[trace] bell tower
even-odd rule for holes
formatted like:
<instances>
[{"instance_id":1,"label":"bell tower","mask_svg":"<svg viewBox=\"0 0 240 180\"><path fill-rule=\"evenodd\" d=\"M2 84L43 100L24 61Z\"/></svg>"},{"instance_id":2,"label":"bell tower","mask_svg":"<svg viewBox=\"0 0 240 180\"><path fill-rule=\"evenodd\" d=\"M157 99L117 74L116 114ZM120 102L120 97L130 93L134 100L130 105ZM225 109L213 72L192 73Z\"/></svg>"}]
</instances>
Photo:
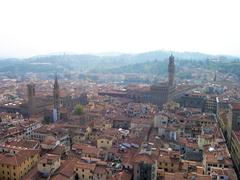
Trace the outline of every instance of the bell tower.
<instances>
[{"instance_id":1,"label":"bell tower","mask_svg":"<svg viewBox=\"0 0 240 180\"><path fill-rule=\"evenodd\" d=\"M59 120L60 116L59 110L60 106L60 96L59 87L57 75L55 73L55 77L53 91L53 99L54 103L53 112L53 121Z\"/></svg>"},{"instance_id":2,"label":"bell tower","mask_svg":"<svg viewBox=\"0 0 240 180\"><path fill-rule=\"evenodd\" d=\"M174 57L171 53L171 56L169 57L168 72L168 83L170 87L173 86L174 86L174 82L175 70L175 66Z\"/></svg>"},{"instance_id":3,"label":"bell tower","mask_svg":"<svg viewBox=\"0 0 240 180\"><path fill-rule=\"evenodd\" d=\"M28 101L28 111L29 115L31 115L35 113L35 84L31 83L27 85L27 89Z\"/></svg>"}]
</instances>

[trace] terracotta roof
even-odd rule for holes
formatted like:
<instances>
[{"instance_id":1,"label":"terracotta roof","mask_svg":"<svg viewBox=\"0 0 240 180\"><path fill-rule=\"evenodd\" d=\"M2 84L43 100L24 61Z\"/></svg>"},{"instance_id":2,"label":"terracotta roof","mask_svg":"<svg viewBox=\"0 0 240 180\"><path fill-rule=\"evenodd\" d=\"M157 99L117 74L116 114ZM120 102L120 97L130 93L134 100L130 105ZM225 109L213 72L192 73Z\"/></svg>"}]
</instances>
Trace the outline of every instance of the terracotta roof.
<instances>
[{"instance_id":1,"label":"terracotta roof","mask_svg":"<svg viewBox=\"0 0 240 180\"><path fill-rule=\"evenodd\" d=\"M56 161L60 159L60 156L58 155L51 154L47 154L38 162L42 164L45 163L46 164L50 161Z\"/></svg>"},{"instance_id":2,"label":"terracotta roof","mask_svg":"<svg viewBox=\"0 0 240 180\"><path fill-rule=\"evenodd\" d=\"M144 153L143 154L139 154L135 155L134 159L133 157L133 162L135 163L139 163L143 162L149 164L153 164L154 163L154 159L149 155Z\"/></svg>"},{"instance_id":3,"label":"terracotta roof","mask_svg":"<svg viewBox=\"0 0 240 180\"><path fill-rule=\"evenodd\" d=\"M39 144L38 141L32 140L26 140L20 139L22 140L15 140L8 142L10 141L5 142L6 146L7 145L18 147L24 148L33 149Z\"/></svg>"},{"instance_id":4,"label":"terracotta roof","mask_svg":"<svg viewBox=\"0 0 240 180\"><path fill-rule=\"evenodd\" d=\"M45 138L43 142L41 143L43 144L50 145L54 145L58 142L56 141L58 140L50 139Z\"/></svg>"},{"instance_id":5,"label":"terracotta roof","mask_svg":"<svg viewBox=\"0 0 240 180\"><path fill-rule=\"evenodd\" d=\"M60 155L60 156L66 152L66 146L64 145L58 145L57 147L50 151L51 154Z\"/></svg>"},{"instance_id":6,"label":"terracotta roof","mask_svg":"<svg viewBox=\"0 0 240 180\"><path fill-rule=\"evenodd\" d=\"M106 166L102 165L97 165L95 169L94 168L94 173L97 174L107 174L107 171Z\"/></svg>"},{"instance_id":7,"label":"terracotta roof","mask_svg":"<svg viewBox=\"0 0 240 180\"><path fill-rule=\"evenodd\" d=\"M114 176L109 179L116 180L131 180L133 175L132 173L123 171L121 172L120 172Z\"/></svg>"},{"instance_id":8,"label":"terracotta roof","mask_svg":"<svg viewBox=\"0 0 240 180\"><path fill-rule=\"evenodd\" d=\"M223 175L228 176L229 180L233 180L237 179L237 176L235 170L232 168L224 168L212 167L211 169L211 173L215 173L219 175Z\"/></svg>"},{"instance_id":9,"label":"terracotta roof","mask_svg":"<svg viewBox=\"0 0 240 180\"><path fill-rule=\"evenodd\" d=\"M93 154L97 156L100 152L100 150L94 146L92 146L84 144L73 144L72 147L73 150L77 151L81 151L82 153Z\"/></svg>"},{"instance_id":10,"label":"terracotta roof","mask_svg":"<svg viewBox=\"0 0 240 180\"><path fill-rule=\"evenodd\" d=\"M67 160L62 163L58 172L60 172L58 173L65 177L68 177L68 179L74 175L75 174L74 169L75 165L77 162L77 160L75 159L71 160Z\"/></svg>"},{"instance_id":11,"label":"terracotta roof","mask_svg":"<svg viewBox=\"0 0 240 180\"><path fill-rule=\"evenodd\" d=\"M61 174L59 174L51 178L51 180L69 180L69 177L67 177Z\"/></svg>"},{"instance_id":12,"label":"terracotta roof","mask_svg":"<svg viewBox=\"0 0 240 180\"><path fill-rule=\"evenodd\" d=\"M166 151L160 150L160 154L158 158L158 162L162 162L173 163L178 163L180 162L179 155L180 157L180 153L178 152L170 151Z\"/></svg>"},{"instance_id":13,"label":"terracotta roof","mask_svg":"<svg viewBox=\"0 0 240 180\"><path fill-rule=\"evenodd\" d=\"M75 165L76 168L83 169L87 169L93 171L94 171L94 170L96 166L96 164L92 164L83 162L77 162Z\"/></svg>"},{"instance_id":14,"label":"terracotta roof","mask_svg":"<svg viewBox=\"0 0 240 180\"><path fill-rule=\"evenodd\" d=\"M39 154L39 150L21 150L18 152L15 153L17 154L4 153L0 153L0 163L2 164L13 165L17 166L21 164L26 160L33 155L35 155Z\"/></svg>"}]
</instances>

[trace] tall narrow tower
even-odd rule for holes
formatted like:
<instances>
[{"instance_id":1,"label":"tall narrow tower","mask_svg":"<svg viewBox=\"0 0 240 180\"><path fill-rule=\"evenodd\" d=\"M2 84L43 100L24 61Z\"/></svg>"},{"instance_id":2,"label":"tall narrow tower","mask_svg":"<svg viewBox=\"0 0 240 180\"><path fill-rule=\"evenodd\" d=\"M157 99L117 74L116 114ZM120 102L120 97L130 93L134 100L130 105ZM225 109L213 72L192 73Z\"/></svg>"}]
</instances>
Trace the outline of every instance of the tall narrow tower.
<instances>
[{"instance_id":1,"label":"tall narrow tower","mask_svg":"<svg viewBox=\"0 0 240 180\"><path fill-rule=\"evenodd\" d=\"M168 82L169 86L173 86L174 84L175 69L174 57L171 53L171 56L169 57L168 72Z\"/></svg>"},{"instance_id":2,"label":"tall narrow tower","mask_svg":"<svg viewBox=\"0 0 240 180\"><path fill-rule=\"evenodd\" d=\"M215 72L213 81L216 82L217 78L217 73Z\"/></svg>"},{"instance_id":3,"label":"tall narrow tower","mask_svg":"<svg viewBox=\"0 0 240 180\"><path fill-rule=\"evenodd\" d=\"M27 85L27 89L28 101L28 111L29 115L32 115L35 111L35 84L31 83Z\"/></svg>"},{"instance_id":4,"label":"tall narrow tower","mask_svg":"<svg viewBox=\"0 0 240 180\"><path fill-rule=\"evenodd\" d=\"M53 94L54 105L53 110L53 119L54 121L59 120L60 115L59 111L60 105L60 97L59 86L58 82L57 75L55 75L55 79L54 83Z\"/></svg>"}]
</instances>

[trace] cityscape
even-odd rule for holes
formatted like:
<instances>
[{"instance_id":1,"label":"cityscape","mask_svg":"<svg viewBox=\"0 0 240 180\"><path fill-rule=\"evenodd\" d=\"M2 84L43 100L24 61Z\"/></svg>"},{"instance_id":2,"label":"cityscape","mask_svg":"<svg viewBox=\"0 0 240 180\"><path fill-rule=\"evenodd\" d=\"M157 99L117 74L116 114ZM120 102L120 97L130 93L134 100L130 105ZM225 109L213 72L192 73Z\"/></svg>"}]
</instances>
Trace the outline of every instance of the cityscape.
<instances>
[{"instance_id":1,"label":"cityscape","mask_svg":"<svg viewBox=\"0 0 240 180\"><path fill-rule=\"evenodd\" d=\"M208 2L204 0L193 3L186 0L180 3L175 0L168 2L137 2L121 2L104 1L100 2L32 1L24 0L20 2L10 2L0 3L0 40L0 180L236 180L240 179L240 65L239 32L231 29L240 30L236 22L239 16L234 14L239 4L231 2L219 1Z\"/></svg>"}]
</instances>

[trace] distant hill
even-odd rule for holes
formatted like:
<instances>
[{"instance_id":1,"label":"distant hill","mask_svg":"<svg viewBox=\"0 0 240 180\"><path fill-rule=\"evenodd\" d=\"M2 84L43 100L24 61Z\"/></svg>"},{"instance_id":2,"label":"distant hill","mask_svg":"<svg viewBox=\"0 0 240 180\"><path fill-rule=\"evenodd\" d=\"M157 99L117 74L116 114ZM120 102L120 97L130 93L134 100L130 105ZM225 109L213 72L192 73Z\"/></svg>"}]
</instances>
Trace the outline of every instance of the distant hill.
<instances>
[{"instance_id":1,"label":"distant hill","mask_svg":"<svg viewBox=\"0 0 240 180\"><path fill-rule=\"evenodd\" d=\"M236 75L240 78L240 60L229 59L229 61L223 60L214 60L216 59L209 60L211 59L199 60L180 59L175 61L176 67L176 73L177 73L179 77L185 78L192 75L188 73L191 72L181 71L181 70L184 66L184 69L199 68L208 69L214 71L218 71L224 73L231 73ZM139 63L131 65L128 65L116 68L105 70L106 73L144 73L156 75L160 75L162 76L167 75L168 61L160 61L154 60L156 61L149 62Z\"/></svg>"},{"instance_id":2,"label":"distant hill","mask_svg":"<svg viewBox=\"0 0 240 180\"><path fill-rule=\"evenodd\" d=\"M110 71L123 72L127 71L132 72L136 71L139 72L157 72L157 69L161 69L164 68L160 65L154 63L159 62L163 62L168 58L171 53L176 57L176 59L196 61L200 61L208 59L213 59L230 60L236 58L229 56L216 56L195 52L182 52L160 51L151 51L153 52L148 52L136 54L107 53L95 55L83 54L79 55L73 54L59 54L36 56L31 58L23 59L0 59L0 72L20 73L33 72L37 73L41 72L46 73L70 71L87 72L104 72L108 70Z\"/></svg>"}]
</instances>

